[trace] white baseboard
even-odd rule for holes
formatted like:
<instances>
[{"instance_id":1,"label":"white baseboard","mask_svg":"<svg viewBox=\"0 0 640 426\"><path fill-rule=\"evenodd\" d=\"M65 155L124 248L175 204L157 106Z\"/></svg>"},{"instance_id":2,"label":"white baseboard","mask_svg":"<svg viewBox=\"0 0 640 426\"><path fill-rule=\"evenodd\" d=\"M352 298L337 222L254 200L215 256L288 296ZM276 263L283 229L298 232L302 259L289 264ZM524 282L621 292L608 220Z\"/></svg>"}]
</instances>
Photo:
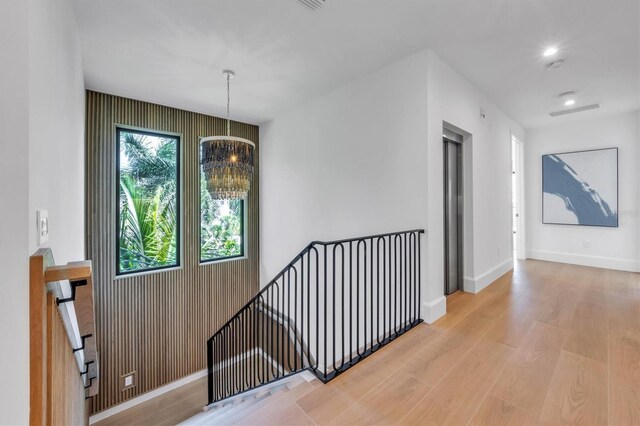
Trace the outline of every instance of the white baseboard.
<instances>
[{"instance_id":1,"label":"white baseboard","mask_svg":"<svg viewBox=\"0 0 640 426\"><path fill-rule=\"evenodd\" d=\"M105 410L90 416L89 421L90 425L105 419L154 398L199 379L207 376L208 370L205 369L150 391ZM227 365L231 365L255 355L259 355L263 357L276 368L279 368L276 362L259 347L255 350L251 350L237 356L233 357ZM215 370L220 367L214 367Z\"/></svg>"},{"instance_id":2,"label":"white baseboard","mask_svg":"<svg viewBox=\"0 0 640 426\"><path fill-rule=\"evenodd\" d=\"M592 256L580 254L540 250L527 250L527 257L533 259L556 262L572 264L618 270L633 272L640 272L640 262L637 260L629 259L611 258L599 256Z\"/></svg>"},{"instance_id":3,"label":"white baseboard","mask_svg":"<svg viewBox=\"0 0 640 426\"><path fill-rule=\"evenodd\" d=\"M446 296L441 296L433 301L423 304L424 317L424 321L429 324L433 323L439 318L446 314Z\"/></svg>"},{"instance_id":4,"label":"white baseboard","mask_svg":"<svg viewBox=\"0 0 640 426\"><path fill-rule=\"evenodd\" d=\"M473 277L464 276L463 279L463 288L462 290L466 292L473 292L473 291L475 287L475 281Z\"/></svg>"},{"instance_id":5,"label":"white baseboard","mask_svg":"<svg viewBox=\"0 0 640 426\"><path fill-rule=\"evenodd\" d=\"M487 271L481 275L471 279L464 277L464 292L477 293L492 283L501 276L513 269L513 259L508 259L508 260Z\"/></svg>"}]
</instances>

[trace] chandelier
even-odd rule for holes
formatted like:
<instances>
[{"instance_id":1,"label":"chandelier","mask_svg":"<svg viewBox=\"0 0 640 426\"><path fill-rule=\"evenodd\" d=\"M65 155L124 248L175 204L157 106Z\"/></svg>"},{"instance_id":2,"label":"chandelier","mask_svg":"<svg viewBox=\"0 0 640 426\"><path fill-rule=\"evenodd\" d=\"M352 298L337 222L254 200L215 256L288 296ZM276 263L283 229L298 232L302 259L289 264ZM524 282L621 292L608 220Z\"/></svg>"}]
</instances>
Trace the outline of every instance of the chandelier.
<instances>
[{"instance_id":1,"label":"chandelier","mask_svg":"<svg viewBox=\"0 0 640 426\"><path fill-rule=\"evenodd\" d=\"M231 136L230 131L229 107L230 103L230 78L234 76L234 72L229 70L223 70L227 80L227 115L226 136L211 136L200 139L201 151L201 167L206 179L206 186L213 199L242 199L247 196L254 170L254 154L255 144L251 141L243 138Z\"/></svg>"}]
</instances>

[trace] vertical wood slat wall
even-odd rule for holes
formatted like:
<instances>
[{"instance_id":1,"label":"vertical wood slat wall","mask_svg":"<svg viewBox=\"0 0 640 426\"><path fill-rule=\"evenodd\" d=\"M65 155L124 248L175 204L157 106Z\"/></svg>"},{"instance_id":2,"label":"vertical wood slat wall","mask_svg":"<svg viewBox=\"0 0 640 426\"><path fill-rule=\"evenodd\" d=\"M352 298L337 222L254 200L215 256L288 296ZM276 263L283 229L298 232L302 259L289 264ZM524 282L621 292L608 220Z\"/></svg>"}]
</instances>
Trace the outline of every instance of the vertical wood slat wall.
<instances>
[{"instance_id":1,"label":"vertical wood slat wall","mask_svg":"<svg viewBox=\"0 0 640 426\"><path fill-rule=\"evenodd\" d=\"M259 245L259 165L258 144L259 130L257 126L235 122L231 126L232 135L246 138L256 142L255 169L247 206L245 259L203 265L199 265L199 178L199 137L226 133L225 119L96 92L87 91L86 128L87 253L94 266L97 329L101 374L99 394L92 400L92 412L96 413L165 384L206 368L206 340L258 291ZM151 274L116 278L116 237L115 220L116 198L115 165L116 153L115 128L116 124L181 134L182 200L183 210L181 227L182 243L181 269L155 272ZM127 391L120 390L120 376L133 371L137 372L137 386Z\"/></svg>"}]
</instances>

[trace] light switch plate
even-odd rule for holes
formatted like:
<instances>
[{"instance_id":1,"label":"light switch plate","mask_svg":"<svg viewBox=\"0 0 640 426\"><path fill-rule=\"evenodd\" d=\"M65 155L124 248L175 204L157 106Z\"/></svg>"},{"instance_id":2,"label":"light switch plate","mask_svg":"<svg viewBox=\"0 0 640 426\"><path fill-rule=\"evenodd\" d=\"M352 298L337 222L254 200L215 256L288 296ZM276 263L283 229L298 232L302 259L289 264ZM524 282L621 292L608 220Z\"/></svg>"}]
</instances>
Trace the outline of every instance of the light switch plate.
<instances>
[{"instance_id":1,"label":"light switch plate","mask_svg":"<svg viewBox=\"0 0 640 426\"><path fill-rule=\"evenodd\" d=\"M49 227L48 210L37 210L37 243L39 247L48 241L49 233Z\"/></svg>"}]
</instances>

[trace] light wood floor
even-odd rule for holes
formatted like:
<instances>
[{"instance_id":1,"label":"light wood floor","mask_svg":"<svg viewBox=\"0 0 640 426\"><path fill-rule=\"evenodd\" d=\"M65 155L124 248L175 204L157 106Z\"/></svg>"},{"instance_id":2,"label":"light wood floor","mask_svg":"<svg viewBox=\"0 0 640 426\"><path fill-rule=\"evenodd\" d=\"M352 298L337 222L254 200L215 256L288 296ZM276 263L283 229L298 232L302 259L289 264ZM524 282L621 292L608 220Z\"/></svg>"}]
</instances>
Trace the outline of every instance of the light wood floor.
<instances>
[{"instance_id":1,"label":"light wood floor","mask_svg":"<svg viewBox=\"0 0 640 426\"><path fill-rule=\"evenodd\" d=\"M537 261L522 261L515 269L476 295L459 292L447 298L447 315L434 324L419 326L326 385L304 387L249 409L236 422L242 424L505 424L513 425L526 424L640 425L640 274ZM101 426L116 424L172 424L198 413L205 400L205 380L146 403L97 424Z\"/></svg>"}]
</instances>

